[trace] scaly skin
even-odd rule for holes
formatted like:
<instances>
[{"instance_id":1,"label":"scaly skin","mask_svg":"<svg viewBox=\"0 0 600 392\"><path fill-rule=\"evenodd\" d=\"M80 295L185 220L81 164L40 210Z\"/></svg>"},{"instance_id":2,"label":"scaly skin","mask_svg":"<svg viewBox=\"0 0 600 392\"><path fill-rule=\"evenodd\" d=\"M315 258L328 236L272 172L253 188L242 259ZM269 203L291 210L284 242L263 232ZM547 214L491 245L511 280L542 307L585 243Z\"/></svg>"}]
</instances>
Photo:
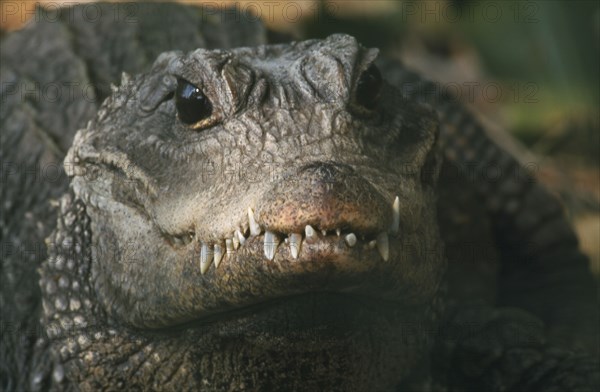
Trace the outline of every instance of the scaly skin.
<instances>
[{"instance_id":1,"label":"scaly skin","mask_svg":"<svg viewBox=\"0 0 600 392\"><path fill-rule=\"evenodd\" d=\"M27 80L94 83L93 100L76 96L54 101L4 94L1 114L3 162L46 164L59 162L72 142L65 164L72 185L53 210L45 202L66 192L67 180L34 182L29 175L8 175L3 190L2 240L14 244L41 241L58 221L44 248L28 253L2 252L2 280L2 346L0 359L3 389L67 389L338 390L591 389L598 384L598 370L590 358L551 348L539 321L516 310L496 310L487 305L444 304L448 297L473 297L491 291L490 300L523 307L542 317L566 347L596 337L589 316L591 277L559 207L528 175L515 184L507 177L493 184L463 173L470 164L519 166L486 137L479 125L459 106L406 87L420 79L344 34L296 44L226 50L265 43L265 31L256 23L228 25L227 20L183 6L143 5L137 24L104 17L97 25L77 18L59 23L40 23L3 41L2 83ZM446 292L444 241L448 250L466 238L492 244L501 274L484 268L466 278L450 263L450 292ZM201 88L212 103L212 115L194 125L183 124L173 101L178 76ZM359 86L372 61L378 62L386 80L378 98L365 101ZM480 206L467 212L478 228L466 229L451 218L470 201ZM536 297L556 288L571 292L550 305ZM243 232L245 243L221 258L207 257L234 245L235 230ZM458 166L461 181L444 180L436 187L441 160L443 174ZM23 339L14 328L33 330L41 316L41 334L30 333ZM118 88L110 89L123 69L137 76L124 76ZM21 50L47 39L46 50ZM492 288L475 282L481 270ZM420 104L432 104L442 122L438 128L436 113ZM290 234L302 235L302 245L295 243ZM357 236L357 244L345 239L351 232ZM568 322L570 308L578 323ZM538 201L550 209L531 208ZM164 28L165 16L176 22ZM396 221L392 205L398 195Z\"/></svg>"}]
</instances>

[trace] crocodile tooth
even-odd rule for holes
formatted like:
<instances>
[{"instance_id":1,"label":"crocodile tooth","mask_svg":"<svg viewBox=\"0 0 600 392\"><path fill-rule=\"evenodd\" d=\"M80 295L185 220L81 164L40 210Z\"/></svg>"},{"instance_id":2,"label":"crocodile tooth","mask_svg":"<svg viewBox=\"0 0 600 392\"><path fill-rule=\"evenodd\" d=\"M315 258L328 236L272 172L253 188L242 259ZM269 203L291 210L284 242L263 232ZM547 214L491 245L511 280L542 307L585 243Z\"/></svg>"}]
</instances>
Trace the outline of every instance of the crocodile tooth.
<instances>
[{"instance_id":1,"label":"crocodile tooth","mask_svg":"<svg viewBox=\"0 0 600 392\"><path fill-rule=\"evenodd\" d=\"M280 242L279 238L273 233L269 231L265 231L264 242L264 251L265 255L269 260L273 260L275 255L276 250Z\"/></svg>"},{"instance_id":2,"label":"crocodile tooth","mask_svg":"<svg viewBox=\"0 0 600 392\"><path fill-rule=\"evenodd\" d=\"M299 254L302 241L302 235L297 233L291 233L289 237L289 244L291 253L293 258L297 259Z\"/></svg>"},{"instance_id":3,"label":"crocodile tooth","mask_svg":"<svg viewBox=\"0 0 600 392\"><path fill-rule=\"evenodd\" d=\"M248 218L249 222L250 232L252 236L257 236L261 234L261 230L260 225L256 222L252 208L248 208Z\"/></svg>"},{"instance_id":4,"label":"crocodile tooth","mask_svg":"<svg viewBox=\"0 0 600 392\"><path fill-rule=\"evenodd\" d=\"M214 247L214 260L215 268L216 270L219 266L221 262L223 255L223 250L220 244L215 244Z\"/></svg>"},{"instance_id":5,"label":"crocodile tooth","mask_svg":"<svg viewBox=\"0 0 600 392\"><path fill-rule=\"evenodd\" d=\"M307 241L312 241L316 239L317 237L316 232L312 226L308 225L306 225L305 230L305 236Z\"/></svg>"},{"instance_id":6,"label":"crocodile tooth","mask_svg":"<svg viewBox=\"0 0 600 392\"><path fill-rule=\"evenodd\" d=\"M323 236L327 236L327 231L325 230L321 230L321 232Z\"/></svg>"},{"instance_id":7,"label":"crocodile tooth","mask_svg":"<svg viewBox=\"0 0 600 392\"><path fill-rule=\"evenodd\" d=\"M122 72L121 75L121 85L123 86L129 84L131 80L131 76L127 73L126 72Z\"/></svg>"},{"instance_id":8,"label":"crocodile tooth","mask_svg":"<svg viewBox=\"0 0 600 392\"><path fill-rule=\"evenodd\" d=\"M234 250L237 250L239 248L240 244L239 238L238 237L237 232L234 232L232 239L232 242Z\"/></svg>"},{"instance_id":9,"label":"crocodile tooth","mask_svg":"<svg viewBox=\"0 0 600 392\"><path fill-rule=\"evenodd\" d=\"M353 233L347 234L344 238L345 241L349 247L353 247L357 242L357 238L355 234Z\"/></svg>"},{"instance_id":10,"label":"crocodile tooth","mask_svg":"<svg viewBox=\"0 0 600 392\"><path fill-rule=\"evenodd\" d=\"M377 247L380 254L384 261L388 261L389 259L389 240L387 232L383 232L378 235L376 242L377 242Z\"/></svg>"},{"instance_id":11,"label":"crocodile tooth","mask_svg":"<svg viewBox=\"0 0 600 392\"><path fill-rule=\"evenodd\" d=\"M370 249L374 249L376 247L377 243L377 241L375 240L373 240L368 243L368 248Z\"/></svg>"},{"instance_id":12,"label":"crocodile tooth","mask_svg":"<svg viewBox=\"0 0 600 392\"><path fill-rule=\"evenodd\" d=\"M336 230L336 235L339 236L341 235L341 230L342 229L338 228Z\"/></svg>"},{"instance_id":13,"label":"crocodile tooth","mask_svg":"<svg viewBox=\"0 0 600 392\"><path fill-rule=\"evenodd\" d=\"M239 229L237 230L236 231L234 237L237 237L237 239L240 245L244 245L246 238Z\"/></svg>"},{"instance_id":14,"label":"crocodile tooth","mask_svg":"<svg viewBox=\"0 0 600 392\"><path fill-rule=\"evenodd\" d=\"M227 238L225 241L226 247L226 253L229 254L233 253L234 247L234 243L235 239L231 239ZM239 247L239 243L238 241L238 245Z\"/></svg>"},{"instance_id":15,"label":"crocodile tooth","mask_svg":"<svg viewBox=\"0 0 600 392\"><path fill-rule=\"evenodd\" d=\"M400 210L399 198L397 195L396 197L393 204L393 215L392 224L390 228L390 232L393 234L397 234L399 232L400 214L399 210Z\"/></svg>"},{"instance_id":16,"label":"crocodile tooth","mask_svg":"<svg viewBox=\"0 0 600 392\"><path fill-rule=\"evenodd\" d=\"M201 274L205 274L213 260L213 255L212 248L207 245L208 244L203 243L201 247L200 260L200 268Z\"/></svg>"}]
</instances>

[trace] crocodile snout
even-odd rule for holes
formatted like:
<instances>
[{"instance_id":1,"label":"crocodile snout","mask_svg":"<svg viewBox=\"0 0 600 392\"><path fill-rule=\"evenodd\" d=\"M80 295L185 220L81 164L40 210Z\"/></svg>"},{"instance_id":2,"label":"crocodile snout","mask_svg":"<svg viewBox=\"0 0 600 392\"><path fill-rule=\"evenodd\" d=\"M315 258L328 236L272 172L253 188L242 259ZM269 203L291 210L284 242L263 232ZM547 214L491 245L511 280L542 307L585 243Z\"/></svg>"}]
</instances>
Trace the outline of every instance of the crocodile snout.
<instances>
[{"instance_id":1,"label":"crocodile snout","mask_svg":"<svg viewBox=\"0 0 600 392\"><path fill-rule=\"evenodd\" d=\"M285 233L303 232L308 224L318 230L334 230L349 231L367 235L387 230L392 222L391 209L391 201L387 200L367 181L348 165L329 162L313 162L287 174L271 188L256 207L257 219L267 230Z\"/></svg>"}]
</instances>

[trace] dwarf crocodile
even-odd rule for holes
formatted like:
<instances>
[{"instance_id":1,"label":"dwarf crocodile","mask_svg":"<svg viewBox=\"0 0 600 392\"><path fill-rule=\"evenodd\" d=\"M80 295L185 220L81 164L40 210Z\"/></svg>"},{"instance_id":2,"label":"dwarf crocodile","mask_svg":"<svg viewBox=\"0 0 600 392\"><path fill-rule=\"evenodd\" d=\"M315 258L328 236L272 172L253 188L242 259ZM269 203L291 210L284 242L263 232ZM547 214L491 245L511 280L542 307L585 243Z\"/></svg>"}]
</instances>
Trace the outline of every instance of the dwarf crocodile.
<instances>
[{"instance_id":1,"label":"dwarf crocodile","mask_svg":"<svg viewBox=\"0 0 600 392\"><path fill-rule=\"evenodd\" d=\"M0 368L3 390L574 390L592 389L599 383L593 349L597 335L594 280L560 204L512 157L495 144L470 112L395 60L343 33L320 39L269 44L270 33L258 22L189 6L170 4L98 4L93 21L83 4L67 10L39 10L27 28L3 37L1 78L2 196L2 342ZM464 252L480 247L484 252Z\"/></svg>"}]
</instances>

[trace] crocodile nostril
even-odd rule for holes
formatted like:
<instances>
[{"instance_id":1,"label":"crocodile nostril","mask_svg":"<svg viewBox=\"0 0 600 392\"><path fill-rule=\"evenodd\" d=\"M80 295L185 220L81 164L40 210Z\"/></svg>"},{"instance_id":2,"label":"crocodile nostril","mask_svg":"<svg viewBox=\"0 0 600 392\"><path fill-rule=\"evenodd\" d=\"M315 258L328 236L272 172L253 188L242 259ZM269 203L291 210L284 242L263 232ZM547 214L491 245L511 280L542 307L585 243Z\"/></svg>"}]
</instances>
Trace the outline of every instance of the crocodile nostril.
<instances>
[{"instance_id":1,"label":"crocodile nostril","mask_svg":"<svg viewBox=\"0 0 600 392\"><path fill-rule=\"evenodd\" d=\"M382 196L350 166L331 162L314 162L298 169L275 184L257 206L258 220L269 230L277 232L302 232L307 224L322 230L348 229L365 234L387 230L391 224L390 203Z\"/></svg>"},{"instance_id":2,"label":"crocodile nostril","mask_svg":"<svg viewBox=\"0 0 600 392\"><path fill-rule=\"evenodd\" d=\"M346 176L354 175L355 173L354 169L349 165L330 162L315 162L302 166L298 171L298 175L308 176L312 176L315 181L319 181L327 183L330 182L338 181Z\"/></svg>"}]
</instances>

